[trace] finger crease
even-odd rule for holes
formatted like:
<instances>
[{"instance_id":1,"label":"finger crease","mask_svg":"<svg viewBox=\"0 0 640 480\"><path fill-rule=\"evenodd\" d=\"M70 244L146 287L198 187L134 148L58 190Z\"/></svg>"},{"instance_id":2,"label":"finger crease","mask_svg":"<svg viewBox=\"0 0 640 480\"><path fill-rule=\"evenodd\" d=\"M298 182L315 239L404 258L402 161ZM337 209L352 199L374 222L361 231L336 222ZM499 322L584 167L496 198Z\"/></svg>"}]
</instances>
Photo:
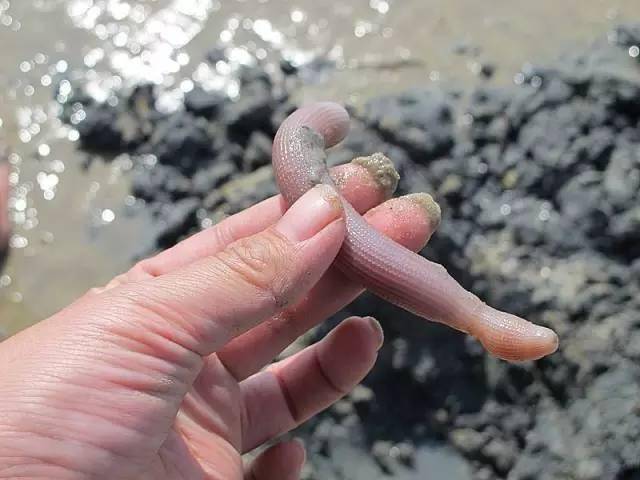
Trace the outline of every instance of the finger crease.
<instances>
[{"instance_id":1,"label":"finger crease","mask_svg":"<svg viewBox=\"0 0 640 480\"><path fill-rule=\"evenodd\" d=\"M289 413L295 424L298 424L302 420L286 382L278 371L272 371L278 383L283 397L288 409Z\"/></svg>"},{"instance_id":2,"label":"finger crease","mask_svg":"<svg viewBox=\"0 0 640 480\"><path fill-rule=\"evenodd\" d=\"M326 384L333 392L338 394L340 398L347 394L349 391L337 385L328 373L323 364L320 358L319 353L317 345L313 350L313 360L316 365L318 371L320 375Z\"/></svg>"}]
</instances>

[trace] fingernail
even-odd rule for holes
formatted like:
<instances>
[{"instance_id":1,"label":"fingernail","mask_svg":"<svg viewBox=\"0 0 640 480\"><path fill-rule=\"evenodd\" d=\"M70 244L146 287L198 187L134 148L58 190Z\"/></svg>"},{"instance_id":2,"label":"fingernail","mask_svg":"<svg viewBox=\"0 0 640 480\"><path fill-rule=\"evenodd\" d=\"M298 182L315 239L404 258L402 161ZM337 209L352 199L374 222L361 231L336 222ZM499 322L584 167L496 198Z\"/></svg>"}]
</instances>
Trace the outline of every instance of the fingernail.
<instances>
[{"instance_id":1,"label":"fingernail","mask_svg":"<svg viewBox=\"0 0 640 480\"><path fill-rule=\"evenodd\" d=\"M397 188L400 177L393 164L390 159L381 153L375 153L372 155L353 159L351 163L357 164L367 169L376 183L383 191L386 198L390 198Z\"/></svg>"},{"instance_id":2,"label":"fingernail","mask_svg":"<svg viewBox=\"0 0 640 480\"><path fill-rule=\"evenodd\" d=\"M311 238L332 222L342 217L342 206L338 194L330 187L326 185L318 185L307 192L297 201L293 204L274 228L292 242L297 243Z\"/></svg>"},{"instance_id":3,"label":"fingernail","mask_svg":"<svg viewBox=\"0 0 640 480\"><path fill-rule=\"evenodd\" d=\"M432 196L426 193L413 193L402 197L412 202L422 208L430 225L433 230L436 230L441 221L441 209L438 203L434 200Z\"/></svg>"},{"instance_id":4,"label":"fingernail","mask_svg":"<svg viewBox=\"0 0 640 480\"><path fill-rule=\"evenodd\" d=\"M369 316L364 318L368 321L371 328L374 332L378 340L377 349L378 351L383 346L384 342L384 332L380 324L374 317Z\"/></svg>"}]
</instances>

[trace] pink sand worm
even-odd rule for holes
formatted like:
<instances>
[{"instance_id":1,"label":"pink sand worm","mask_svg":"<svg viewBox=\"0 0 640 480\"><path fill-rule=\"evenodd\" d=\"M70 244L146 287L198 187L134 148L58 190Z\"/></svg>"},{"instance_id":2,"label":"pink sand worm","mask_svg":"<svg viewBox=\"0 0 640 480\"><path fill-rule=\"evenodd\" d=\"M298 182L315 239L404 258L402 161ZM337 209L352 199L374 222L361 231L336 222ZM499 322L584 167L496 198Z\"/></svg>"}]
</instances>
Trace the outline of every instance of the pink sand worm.
<instances>
[{"instance_id":1,"label":"pink sand worm","mask_svg":"<svg viewBox=\"0 0 640 480\"><path fill-rule=\"evenodd\" d=\"M371 227L355 209L343 198L347 234L335 264L346 275L380 297L421 317L444 324L476 337L490 353L500 358L513 361L538 359L554 352L558 345L558 337L552 330L534 324L516 316L494 309L466 290L440 265L430 261L398 244ZM334 146L345 138L349 129L349 114L339 104L324 102L302 107L290 115L281 125L274 139L272 160L276 181L285 200L290 205L309 189L320 183L335 187L327 169L325 148Z\"/></svg>"}]
</instances>

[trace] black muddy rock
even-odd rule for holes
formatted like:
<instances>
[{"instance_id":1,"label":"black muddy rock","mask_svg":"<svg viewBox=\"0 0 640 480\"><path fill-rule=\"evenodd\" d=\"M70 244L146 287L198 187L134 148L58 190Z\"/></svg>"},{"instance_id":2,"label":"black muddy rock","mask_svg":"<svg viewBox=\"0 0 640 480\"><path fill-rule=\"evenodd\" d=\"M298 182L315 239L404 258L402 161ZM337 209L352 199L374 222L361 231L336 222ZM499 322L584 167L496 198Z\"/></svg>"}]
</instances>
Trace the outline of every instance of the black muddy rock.
<instances>
[{"instance_id":1,"label":"black muddy rock","mask_svg":"<svg viewBox=\"0 0 640 480\"><path fill-rule=\"evenodd\" d=\"M155 107L156 96L154 86L143 84L122 92L121 98L113 97L104 103L97 103L90 97L82 92L80 84L73 89L64 106L62 116L65 120L76 125L79 133L82 147L88 151L111 152L132 151L147 140L154 129L156 119L161 117ZM81 120L73 118L81 114Z\"/></svg>"},{"instance_id":2,"label":"black muddy rock","mask_svg":"<svg viewBox=\"0 0 640 480\"><path fill-rule=\"evenodd\" d=\"M199 87L195 87L192 91L187 93L184 99L184 104L185 110L197 116L201 116L210 119L215 118L221 111L224 106L226 98L221 94L217 92L208 92Z\"/></svg>"},{"instance_id":3,"label":"black muddy rock","mask_svg":"<svg viewBox=\"0 0 640 480\"><path fill-rule=\"evenodd\" d=\"M445 95L436 91L424 91L416 90L407 92L398 96L385 96L370 101L365 109L364 120L367 125L380 132L382 136L391 143L401 146L417 159L422 156L427 158L446 153L453 144L453 123L450 99Z\"/></svg>"},{"instance_id":4,"label":"black muddy rock","mask_svg":"<svg viewBox=\"0 0 640 480\"><path fill-rule=\"evenodd\" d=\"M180 171L186 174L191 175L212 160L214 152L214 146L208 130L210 126L205 119L196 117L187 112L177 112L158 122L154 131L143 150L155 155L160 163L174 166Z\"/></svg>"},{"instance_id":5,"label":"black muddy rock","mask_svg":"<svg viewBox=\"0 0 640 480\"><path fill-rule=\"evenodd\" d=\"M524 67L521 86L495 87L488 83L462 95L430 88L374 98L354 118L349 138L328 157L331 165L380 150L393 160L402 177L398 192L429 191L442 204L443 223L422 254L443 264L461 283L495 306L555 329L561 338L559 352L541 361L515 365L489 358L476 341L438 325L430 324L370 295L363 296L314 333L316 339L347 314L372 314L383 321L386 337L377 366L361 386L328 411L304 425L297 433L306 439L310 461L309 479L425 478L478 479L591 479L618 480L640 478L640 112L640 62L629 55L629 48L640 43L640 26L626 25L582 52L569 52L553 65ZM153 109L149 91L138 92L138 102L127 92L116 106L94 104L78 95L71 105L86 102L87 119L79 125L83 146L143 154L134 179L134 194L145 199L157 217L157 246L162 249L205 226L276 192L269 164L271 139L281 121L295 108L284 85L256 67L242 72L240 96L233 100L195 89L178 112L160 115ZM127 136L120 124L130 122ZM298 73L285 67L288 78Z\"/></svg>"}]
</instances>

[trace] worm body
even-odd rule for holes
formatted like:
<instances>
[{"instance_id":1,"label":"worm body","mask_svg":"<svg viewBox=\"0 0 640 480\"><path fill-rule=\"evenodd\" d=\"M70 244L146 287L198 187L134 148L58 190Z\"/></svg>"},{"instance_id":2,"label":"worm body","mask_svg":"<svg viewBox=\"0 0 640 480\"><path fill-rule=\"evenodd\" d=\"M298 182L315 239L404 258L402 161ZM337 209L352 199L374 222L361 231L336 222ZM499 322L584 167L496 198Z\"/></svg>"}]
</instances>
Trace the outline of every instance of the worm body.
<instances>
[{"instance_id":1,"label":"worm body","mask_svg":"<svg viewBox=\"0 0 640 480\"><path fill-rule=\"evenodd\" d=\"M347 233L341 250L336 260L336 267L377 295L421 317L445 324L476 337L491 354L507 360L526 360L537 359L556 351L559 339L552 330L531 323L516 316L494 309L466 290L440 265L412 252L378 232L363 219L346 200L342 199L344 208ZM274 139L272 160L276 181L285 200L290 205L309 189L321 182L335 188L327 167L325 149L339 143L346 135L349 128L349 116L345 109L335 103L317 103L298 109L283 122Z\"/></svg>"}]
</instances>

